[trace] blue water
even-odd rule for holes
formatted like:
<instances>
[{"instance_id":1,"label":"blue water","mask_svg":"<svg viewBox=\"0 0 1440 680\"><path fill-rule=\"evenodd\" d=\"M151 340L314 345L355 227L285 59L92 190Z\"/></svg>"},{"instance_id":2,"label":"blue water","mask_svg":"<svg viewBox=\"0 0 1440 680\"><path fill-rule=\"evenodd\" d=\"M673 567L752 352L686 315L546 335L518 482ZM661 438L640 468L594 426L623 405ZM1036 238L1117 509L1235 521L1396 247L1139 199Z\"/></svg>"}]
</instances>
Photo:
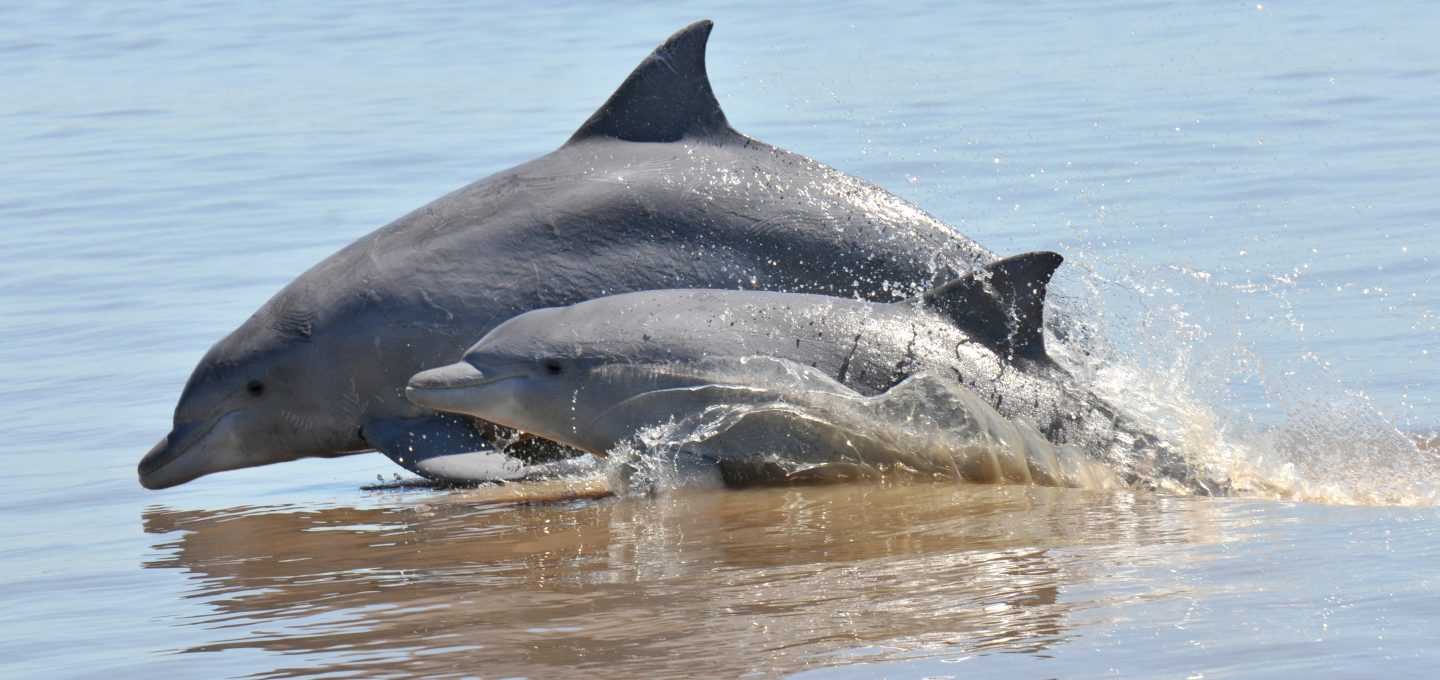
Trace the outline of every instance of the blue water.
<instances>
[{"instance_id":1,"label":"blue water","mask_svg":"<svg viewBox=\"0 0 1440 680\"><path fill-rule=\"evenodd\" d=\"M908 501L877 491L792 491L713 498L490 510L440 492L367 492L360 485L395 468L377 455L294 463L218 475L157 494L137 486L134 464L167 429L175 398L198 357L287 281L339 247L444 192L557 147L660 39L699 17L716 19L708 63L717 94L736 129L886 186L1001 254L1052 248L1068 256L1056 292L1086 320L1139 406L1171 393L1205 413L1204 426L1263 439L1281 465L1323 467L1335 499L1432 502L1434 455L1406 446L1440 424L1440 239L1439 12L1425 4L970 3L896 7L810 3L706 5L309 4L31 2L0 7L0 225L8 250L0 275L0 399L5 418L0 649L4 676L280 675L322 672L553 675L575 668L617 674L686 672L921 676L980 672L1144 675L1423 672L1435 666L1436 582L1423 566L1440 545L1435 510L999 491L912 490ZM871 548L840 551L824 540L842 508ZM923 575L938 570L987 585L958 591ZM688 504L729 509L709 522L681 510ZM555 607L576 614L557 627L535 620ZM755 626L747 647L715 650ZM1032 574L1030 553L1062 566ZM977 538L974 542L908 540L931 534ZM838 588L837 609L812 594Z\"/></svg>"}]
</instances>

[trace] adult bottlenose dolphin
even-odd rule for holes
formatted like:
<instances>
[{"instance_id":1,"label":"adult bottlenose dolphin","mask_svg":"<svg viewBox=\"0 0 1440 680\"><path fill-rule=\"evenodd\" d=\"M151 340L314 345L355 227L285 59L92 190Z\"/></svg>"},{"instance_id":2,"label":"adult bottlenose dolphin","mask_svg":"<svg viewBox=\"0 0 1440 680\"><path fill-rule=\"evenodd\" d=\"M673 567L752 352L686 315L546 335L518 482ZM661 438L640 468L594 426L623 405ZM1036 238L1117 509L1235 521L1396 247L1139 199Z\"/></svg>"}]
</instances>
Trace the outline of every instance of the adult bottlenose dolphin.
<instances>
[{"instance_id":1,"label":"adult bottlenose dolphin","mask_svg":"<svg viewBox=\"0 0 1440 680\"><path fill-rule=\"evenodd\" d=\"M453 360L473 341L504 320L532 309L569 304L600 295L676 287L785 290L891 300L996 259L988 251L885 190L806 158L746 137L730 127L711 90L703 57L711 23L704 20L681 30L656 49L559 150L453 192L356 241L301 275L209 351L194 370L176 406L173 430L140 461L139 478L148 489L173 486L213 472L311 457L337 456L377 449L417 472L423 459L480 447L477 424L416 406L404 398L405 381L416 371Z\"/></svg>"},{"instance_id":2,"label":"adult bottlenose dolphin","mask_svg":"<svg viewBox=\"0 0 1440 680\"><path fill-rule=\"evenodd\" d=\"M1221 486L1198 479L1179 454L1080 384L1046 354L1043 327L1044 292L1061 256L1043 251L1004 259L936 288L913 301L880 303L812 294L724 290L643 291L600 298L566 307L531 311L499 325L467 351L460 362L416 374L406 389L411 401L433 408L472 415L601 454L645 425L679 422L688 427L714 431L714 420L753 421L731 441L701 454L723 462L753 462L778 448L793 462L885 462L928 473L941 473L958 459L922 452L956 448L955 441L998 441L1024 450L1009 457L1013 464L987 463L993 479L1081 486L1106 475L1066 475L1080 466L1056 464L1054 447L1030 446L1037 439L1076 447L1132 483L1157 486L1181 485L1193 492L1216 493ZM818 371L821 380L765 369L756 357ZM857 401L826 387L826 381L870 401ZM986 425L995 410L1014 426ZM917 435L915 418L933 418ZM957 468L954 477L974 478ZM954 417L933 421L942 411Z\"/></svg>"}]
</instances>

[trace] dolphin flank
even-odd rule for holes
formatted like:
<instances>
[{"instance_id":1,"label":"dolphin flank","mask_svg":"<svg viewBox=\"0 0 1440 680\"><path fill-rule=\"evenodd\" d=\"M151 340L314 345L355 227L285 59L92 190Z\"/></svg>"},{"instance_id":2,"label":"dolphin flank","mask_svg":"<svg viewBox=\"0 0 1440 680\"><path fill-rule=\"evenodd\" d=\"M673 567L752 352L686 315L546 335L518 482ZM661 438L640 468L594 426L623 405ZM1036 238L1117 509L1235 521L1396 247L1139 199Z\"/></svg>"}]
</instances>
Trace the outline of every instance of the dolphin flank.
<instances>
[{"instance_id":1,"label":"dolphin flank","mask_svg":"<svg viewBox=\"0 0 1440 680\"><path fill-rule=\"evenodd\" d=\"M448 362L497 324L532 309L571 304L597 296L660 288L764 289L893 301L996 260L993 254L904 201L869 183L738 133L730 126L711 89L703 62L710 21L688 25L659 46L559 150L455 191L352 243L296 278L208 352L194 370L175 408L173 428L139 463L140 482L152 490L172 486L215 472L310 457L338 456L378 449L412 471L444 477L424 461L484 447L495 436L489 424L424 408L404 399L405 380L420 369Z\"/></svg>"}]
</instances>

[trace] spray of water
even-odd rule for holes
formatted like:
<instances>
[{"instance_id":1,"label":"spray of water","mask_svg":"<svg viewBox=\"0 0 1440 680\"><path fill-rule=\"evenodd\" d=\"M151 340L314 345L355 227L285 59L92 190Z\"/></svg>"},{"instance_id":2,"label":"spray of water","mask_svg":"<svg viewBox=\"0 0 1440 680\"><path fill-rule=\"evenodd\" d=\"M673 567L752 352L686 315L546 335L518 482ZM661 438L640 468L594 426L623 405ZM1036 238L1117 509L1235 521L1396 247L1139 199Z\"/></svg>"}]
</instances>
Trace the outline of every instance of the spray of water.
<instances>
[{"instance_id":1,"label":"spray of water","mask_svg":"<svg viewBox=\"0 0 1440 680\"><path fill-rule=\"evenodd\" d=\"M1396 426L1363 391L1344 383L1321 357L1305 348L1304 324L1289 303L1294 281L1277 274L1264 283L1228 284L1206 272L1174 265L1139 267L1101 252L1069 257L1069 268L1052 286L1052 297L1067 312L1051 354L1105 398L1139 419L1151 430L1180 446L1190 465L1212 477L1229 479L1232 495L1277 499L1352 504L1434 505L1440 502L1440 460L1417 436ZM1272 348L1287 345L1303 349L1277 354ZM1262 337L1269 351L1257 348Z\"/></svg>"}]
</instances>

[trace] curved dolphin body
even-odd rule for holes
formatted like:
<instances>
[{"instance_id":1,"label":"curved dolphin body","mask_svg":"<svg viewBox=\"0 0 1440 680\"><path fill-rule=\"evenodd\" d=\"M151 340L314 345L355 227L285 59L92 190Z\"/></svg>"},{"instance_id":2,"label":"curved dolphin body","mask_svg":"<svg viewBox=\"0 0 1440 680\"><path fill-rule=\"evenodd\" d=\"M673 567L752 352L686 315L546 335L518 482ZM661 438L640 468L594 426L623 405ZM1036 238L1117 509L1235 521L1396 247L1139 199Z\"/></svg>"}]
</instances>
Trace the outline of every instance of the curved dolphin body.
<instances>
[{"instance_id":1,"label":"curved dolphin body","mask_svg":"<svg viewBox=\"0 0 1440 680\"><path fill-rule=\"evenodd\" d=\"M746 137L730 127L708 84L703 52L712 24L701 21L676 33L643 61L604 105L559 150L446 195L347 246L298 277L210 350L194 370L176 407L173 430L140 461L140 482L148 488L170 487L213 472L316 456L335 456L378 449L412 470L427 458L481 447L478 425L416 406L403 397L405 381L419 369L450 361L497 324L531 309L570 304L600 295L659 288L736 288L798 291L891 300L996 259L992 254L916 208L873 185L800 156Z\"/></svg>"},{"instance_id":2,"label":"curved dolphin body","mask_svg":"<svg viewBox=\"0 0 1440 680\"><path fill-rule=\"evenodd\" d=\"M895 412L897 402L910 416L890 421L898 433L912 426L912 416L957 408L982 422L989 407L1017 426L1007 435L992 427L989 436L1018 446L1028 431L1054 444L1075 446L1134 485L1184 487L1198 493L1221 493L1223 485L1199 479L1169 445L1148 434L1077 382L1045 354L1042 311L1046 285L1062 258L1054 253L1034 253L1001 260L931 291L916 301L877 303L819 295L752 291L690 290L646 291L601 298L562 308L535 310L501 324L467 351L460 362L417 374L408 385L409 398L428 407L473 415L601 454L647 425L690 421L714 410L782 403L812 415L818 408L828 425L819 430L810 427L811 416L776 425L774 409L758 421L775 444L746 435L744 447L728 446L718 459L733 463L746 447L778 446L795 437L844 442L828 448L848 464L868 456L845 454L860 437L836 437L836 431L875 439L874 412ZM759 357L817 371L823 380L777 379L758 369L748 378L742 365ZM925 446L892 443L870 452L919 471L930 469L897 453ZM827 396L826 380L873 400L861 406ZM931 405L917 396L917 375L933 396ZM1082 485L1055 471L1046 478L1063 485ZM1000 479L1032 482L1014 467ZM802 459L825 455L801 446ZM947 381L954 387L935 389L936 380ZM958 395L974 395L983 408Z\"/></svg>"}]
</instances>

